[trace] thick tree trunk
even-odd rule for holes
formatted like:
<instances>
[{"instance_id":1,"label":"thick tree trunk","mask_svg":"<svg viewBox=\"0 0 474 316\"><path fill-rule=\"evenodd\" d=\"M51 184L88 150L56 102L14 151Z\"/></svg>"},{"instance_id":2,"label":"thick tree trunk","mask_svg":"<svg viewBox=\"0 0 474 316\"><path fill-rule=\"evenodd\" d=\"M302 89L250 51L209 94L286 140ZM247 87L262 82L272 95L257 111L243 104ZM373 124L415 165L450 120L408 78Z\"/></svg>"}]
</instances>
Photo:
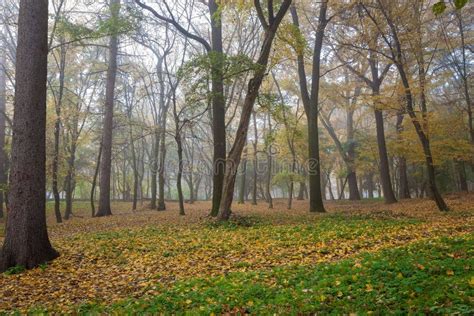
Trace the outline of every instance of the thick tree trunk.
<instances>
[{"instance_id":1,"label":"thick tree trunk","mask_svg":"<svg viewBox=\"0 0 474 316\"><path fill-rule=\"evenodd\" d=\"M115 86L117 67L118 43L118 37L116 33L110 36L109 53L109 62L107 74L105 108L105 115L103 124L102 155L100 170L100 186L99 207L96 216L100 217L112 215L110 201L111 175L112 146L113 132L113 116L114 108ZM118 17L120 8L120 0L111 0L110 5L112 16L114 18Z\"/></svg>"},{"instance_id":2,"label":"thick tree trunk","mask_svg":"<svg viewBox=\"0 0 474 316\"><path fill-rule=\"evenodd\" d=\"M9 197L9 203L10 207L5 232L5 238L0 258L0 271L4 271L13 266L22 266L29 269L56 258L60 255L52 248L48 236L45 211L46 163L45 133L46 129L46 83L47 79L48 31L48 0L20 0L18 27L18 43L16 55L16 81L13 126L12 158Z\"/></svg>"}]
</instances>

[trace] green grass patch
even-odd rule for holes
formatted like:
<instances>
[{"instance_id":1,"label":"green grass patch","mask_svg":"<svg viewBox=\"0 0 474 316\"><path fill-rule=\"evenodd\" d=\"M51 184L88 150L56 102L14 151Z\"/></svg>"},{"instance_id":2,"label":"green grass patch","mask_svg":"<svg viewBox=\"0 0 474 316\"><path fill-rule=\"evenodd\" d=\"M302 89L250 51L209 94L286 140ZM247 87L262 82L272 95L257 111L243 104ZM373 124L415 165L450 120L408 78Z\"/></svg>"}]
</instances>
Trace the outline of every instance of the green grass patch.
<instances>
[{"instance_id":1,"label":"green grass patch","mask_svg":"<svg viewBox=\"0 0 474 316\"><path fill-rule=\"evenodd\" d=\"M307 314L316 312L338 314L355 312L364 314L371 311L381 314L473 314L474 310L472 303L474 292L474 242L473 235L420 242L406 247L387 249L375 254L363 254L356 258L313 266L297 267L286 266L265 272L239 272L212 278L198 278L179 281L168 287L156 285L159 295L137 299L132 299L108 306L97 304L82 305L75 310L80 313L125 313L205 314L230 312L258 314Z\"/></svg>"}]
</instances>

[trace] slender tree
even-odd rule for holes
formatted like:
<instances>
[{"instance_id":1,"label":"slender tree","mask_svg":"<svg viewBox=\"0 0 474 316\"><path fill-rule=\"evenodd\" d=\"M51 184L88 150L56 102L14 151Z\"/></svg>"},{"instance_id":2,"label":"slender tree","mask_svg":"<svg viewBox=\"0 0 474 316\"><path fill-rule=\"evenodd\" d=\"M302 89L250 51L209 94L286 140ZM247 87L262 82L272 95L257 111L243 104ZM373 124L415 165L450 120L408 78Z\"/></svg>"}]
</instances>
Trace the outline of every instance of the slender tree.
<instances>
[{"instance_id":1,"label":"slender tree","mask_svg":"<svg viewBox=\"0 0 474 316\"><path fill-rule=\"evenodd\" d=\"M110 201L111 175L112 150L113 132L113 120L114 108L115 88L117 69L118 41L118 36L115 32L110 36L108 66L106 84L106 88L105 111L103 125L102 148L102 156L100 162L100 185L99 206L96 216L99 217L112 215ZM111 18L113 21L118 19L120 8L120 0L111 0L110 4Z\"/></svg>"},{"instance_id":2,"label":"slender tree","mask_svg":"<svg viewBox=\"0 0 474 316\"><path fill-rule=\"evenodd\" d=\"M321 53L323 46L324 35L326 27L330 20L327 16L328 1L326 0L320 3L318 22L316 29L313 51L311 85L311 90L308 89L307 78L305 68L305 61L304 50L300 49L297 50L297 55L298 73L300 85L300 91L302 100L306 114L308 123L308 132L309 144L308 148L309 154L308 163L310 212L325 212L322 195L321 178L321 166L319 152L319 134L318 127L319 105L319 86L321 71L320 72L321 60ZM291 13L294 26L300 28L299 20L296 6L291 6Z\"/></svg>"},{"instance_id":3,"label":"slender tree","mask_svg":"<svg viewBox=\"0 0 474 316\"><path fill-rule=\"evenodd\" d=\"M6 57L6 53L5 49L2 44L0 47L0 218L4 218L4 196L6 191L7 183L7 176L6 163L7 157L6 153L4 149L5 145L6 121Z\"/></svg>"}]
</instances>

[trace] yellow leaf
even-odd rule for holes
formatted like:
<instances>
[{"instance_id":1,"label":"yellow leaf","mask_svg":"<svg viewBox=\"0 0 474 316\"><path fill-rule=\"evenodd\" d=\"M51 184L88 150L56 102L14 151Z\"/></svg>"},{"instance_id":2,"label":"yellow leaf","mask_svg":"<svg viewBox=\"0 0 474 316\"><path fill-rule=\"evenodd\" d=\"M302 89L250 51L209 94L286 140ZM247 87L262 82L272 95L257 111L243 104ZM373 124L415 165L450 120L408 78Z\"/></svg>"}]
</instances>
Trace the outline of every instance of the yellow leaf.
<instances>
[{"instance_id":1,"label":"yellow leaf","mask_svg":"<svg viewBox=\"0 0 474 316\"><path fill-rule=\"evenodd\" d=\"M453 276L454 275L454 271L452 270L447 270L446 273L448 276Z\"/></svg>"},{"instance_id":2,"label":"yellow leaf","mask_svg":"<svg viewBox=\"0 0 474 316\"><path fill-rule=\"evenodd\" d=\"M474 287L474 277L473 275L469 281L469 285L472 287Z\"/></svg>"},{"instance_id":3,"label":"yellow leaf","mask_svg":"<svg viewBox=\"0 0 474 316\"><path fill-rule=\"evenodd\" d=\"M373 288L371 284L366 284L366 292L370 292L374 289Z\"/></svg>"}]
</instances>

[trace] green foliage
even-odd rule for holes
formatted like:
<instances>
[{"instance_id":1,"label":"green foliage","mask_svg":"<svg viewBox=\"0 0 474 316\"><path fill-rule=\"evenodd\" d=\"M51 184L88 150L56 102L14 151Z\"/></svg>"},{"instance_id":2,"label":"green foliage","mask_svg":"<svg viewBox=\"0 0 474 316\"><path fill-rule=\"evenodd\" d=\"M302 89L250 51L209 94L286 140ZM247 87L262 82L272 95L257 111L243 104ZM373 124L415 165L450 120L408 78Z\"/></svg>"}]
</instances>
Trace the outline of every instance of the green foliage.
<instances>
[{"instance_id":1,"label":"green foliage","mask_svg":"<svg viewBox=\"0 0 474 316\"><path fill-rule=\"evenodd\" d=\"M97 39L117 34L123 34L128 33L135 29L139 20L139 15L135 12L131 10L127 10L125 14L119 15L118 14L119 7L109 9L116 15L104 20L97 21L97 24L91 27L72 21L66 16L60 17L57 22L56 31L58 36L69 41L80 41L86 39Z\"/></svg>"},{"instance_id":2,"label":"green foliage","mask_svg":"<svg viewBox=\"0 0 474 316\"><path fill-rule=\"evenodd\" d=\"M272 184L277 185L284 185L289 184L292 182L301 182L305 181L305 177L302 175L297 173L286 171L282 172L280 172L274 175L272 179Z\"/></svg>"},{"instance_id":3,"label":"green foliage","mask_svg":"<svg viewBox=\"0 0 474 316\"><path fill-rule=\"evenodd\" d=\"M444 1L440 1L440 2L435 3L432 8L433 12L437 15L442 14L446 9L446 5Z\"/></svg>"},{"instance_id":4,"label":"green foliage","mask_svg":"<svg viewBox=\"0 0 474 316\"><path fill-rule=\"evenodd\" d=\"M439 1L432 6L432 10L435 15L439 15L445 12L445 11L447 7L445 1ZM454 0L454 6L457 10L461 9L467 4L468 0Z\"/></svg>"},{"instance_id":5,"label":"green foliage","mask_svg":"<svg viewBox=\"0 0 474 316\"><path fill-rule=\"evenodd\" d=\"M203 102L208 102L212 97L209 88L213 76L222 77L224 84L230 84L235 80L239 78L249 71L255 71L260 68L247 56L242 54L234 56L230 56L215 52L211 52L193 58L182 66L177 72L178 78L186 82L186 100L188 104Z\"/></svg>"},{"instance_id":6,"label":"green foliage","mask_svg":"<svg viewBox=\"0 0 474 316\"><path fill-rule=\"evenodd\" d=\"M5 275L13 275L23 273L26 269L25 267L21 265L19 265L11 267L4 272Z\"/></svg>"}]
</instances>

